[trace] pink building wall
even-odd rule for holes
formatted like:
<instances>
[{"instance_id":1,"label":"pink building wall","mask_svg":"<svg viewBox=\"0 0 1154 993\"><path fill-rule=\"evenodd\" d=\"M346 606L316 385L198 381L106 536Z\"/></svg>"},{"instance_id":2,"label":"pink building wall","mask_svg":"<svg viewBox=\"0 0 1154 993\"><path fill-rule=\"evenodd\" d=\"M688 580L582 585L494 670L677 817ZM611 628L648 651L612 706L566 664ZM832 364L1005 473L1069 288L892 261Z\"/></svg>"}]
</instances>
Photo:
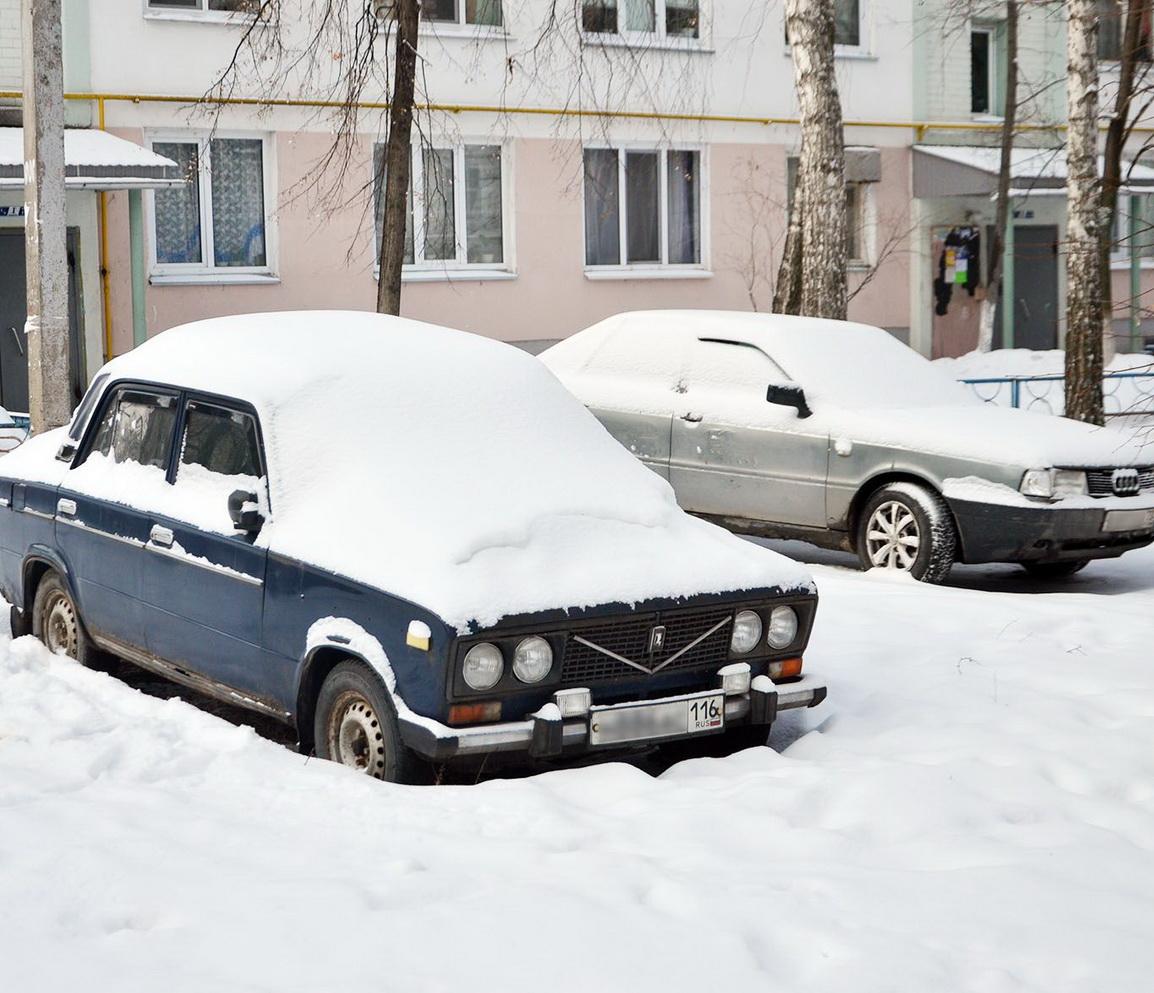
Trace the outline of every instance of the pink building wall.
<instances>
[{"instance_id":1,"label":"pink building wall","mask_svg":"<svg viewBox=\"0 0 1154 993\"><path fill-rule=\"evenodd\" d=\"M512 141L513 240L517 277L511 280L407 282L402 293L404 315L512 341L562 337L610 314L629 309L674 308L768 309L785 225L786 159L791 150L780 144L716 143L708 146L708 278L674 279L589 280L584 273L580 143L538 139ZM183 322L224 314L306 308L373 309L375 299L372 234L365 215L366 192L345 191L355 204L339 209L323 208L306 196L291 197L327 146L328 136L317 133L278 132L275 147L279 197L277 266L280 282L268 285L150 285L146 292L146 318L149 335ZM909 327L909 149L886 148L882 150L882 179L873 188L874 250L889 246L887 259L849 306L852 319L897 328ZM132 342L127 194L109 195L109 262L115 353L130 349ZM141 129L118 129L123 138L143 143ZM863 273L850 273L850 292L862 282ZM368 178L369 145L366 141L364 179Z\"/></svg>"}]
</instances>

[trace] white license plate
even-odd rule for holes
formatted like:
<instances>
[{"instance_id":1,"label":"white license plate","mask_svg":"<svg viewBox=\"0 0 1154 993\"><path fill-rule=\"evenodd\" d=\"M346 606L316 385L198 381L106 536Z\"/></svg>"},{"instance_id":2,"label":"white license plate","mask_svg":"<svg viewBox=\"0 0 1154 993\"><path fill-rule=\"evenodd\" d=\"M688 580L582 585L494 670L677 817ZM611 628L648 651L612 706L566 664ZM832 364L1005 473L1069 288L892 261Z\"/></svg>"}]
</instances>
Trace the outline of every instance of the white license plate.
<instances>
[{"instance_id":1,"label":"white license plate","mask_svg":"<svg viewBox=\"0 0 1154 993\"><path fill-rule=\"evenodd\" d=\"M716 693L670 701L592 709L590 716L590 745L609 745L715 731L724 729L724 695Z\"/></svg>"},{"instance_id":2,"label":"white license plate","mask_svg":"<svg viewBox=\"0 0 1154 993\"><path fill-rule=\"evenodd\" d=\"M1154 528L1154 509L1141 509L1139 510L1120 510L1108 511L1105 516L1103 530L1107 532L1121 532Z\"/></svg>"}]
</instances>

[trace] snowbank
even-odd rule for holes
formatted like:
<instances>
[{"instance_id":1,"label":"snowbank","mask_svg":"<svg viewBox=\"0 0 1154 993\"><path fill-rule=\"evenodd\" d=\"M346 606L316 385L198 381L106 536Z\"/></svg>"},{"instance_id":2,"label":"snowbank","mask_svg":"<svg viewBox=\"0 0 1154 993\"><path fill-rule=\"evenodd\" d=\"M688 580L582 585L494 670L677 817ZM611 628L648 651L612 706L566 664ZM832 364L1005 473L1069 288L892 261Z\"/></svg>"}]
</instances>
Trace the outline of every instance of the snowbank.
<instances>
[{"instance_id":1,"label":"snowbank","mask_svg":"<svg viewBox=\"0 0 1154 993\"><path fill-rule=\"evenodd\" d=\"M114 679L49 657L30 640L0 647L0 954L5 989L55 993L84 988L118 993L365 990L428 993L465 989L570 993L591 988L653 993L711 988L789 993L1075 993L1147 990L1154 965L1154 750L1154 669L1149 664L1154 553L1093 565L1065 592L1038 596L922 586L822 568L823 614L806 662L835 689L821 709L782 721L783 754L763 749L678 765L657 780L617 763L471 787L407 788L370 782L331 764L307 760L181 703L143 696Z\"/></svg>"}]
</instances>

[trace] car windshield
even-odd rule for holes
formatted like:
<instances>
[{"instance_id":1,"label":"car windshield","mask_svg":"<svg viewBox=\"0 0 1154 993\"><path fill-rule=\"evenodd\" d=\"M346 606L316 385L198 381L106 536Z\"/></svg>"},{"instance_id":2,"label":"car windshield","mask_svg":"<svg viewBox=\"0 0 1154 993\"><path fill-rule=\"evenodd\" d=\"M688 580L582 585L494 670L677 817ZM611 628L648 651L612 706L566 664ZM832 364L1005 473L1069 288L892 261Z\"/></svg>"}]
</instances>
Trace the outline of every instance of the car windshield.
<instances>
[{"instance_id":1,"label":"car windshield","mask_svg":"<svg viewBox=\"0 0 1154 993\"><path fill-rule=\"evenodd\" d=\"M823 402L843 407L894 408L959 405L979 402L966 389L912 349L884 330L857 324L815 322L804 327L766 328L765 349L796 383L804 388L810 401Z\"/></svg>"}]
</instances>

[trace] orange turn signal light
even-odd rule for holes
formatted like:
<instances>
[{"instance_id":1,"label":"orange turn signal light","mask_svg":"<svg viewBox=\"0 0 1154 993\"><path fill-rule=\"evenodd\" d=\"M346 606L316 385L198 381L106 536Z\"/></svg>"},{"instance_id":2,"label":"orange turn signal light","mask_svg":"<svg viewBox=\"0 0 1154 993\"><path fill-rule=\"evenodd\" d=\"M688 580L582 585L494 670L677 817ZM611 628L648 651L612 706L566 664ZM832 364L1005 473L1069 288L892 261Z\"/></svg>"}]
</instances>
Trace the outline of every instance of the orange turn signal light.
<instances>
[{"instance_id":1,"label":"orange turn signal light","mask_svg":"<svg viewBox=\"0 0 1154 993\"><path fill-rule=\"evenodd\" d=\"M449 712L449 723L456 725L471 724L496 721L500 719L502 706L500 701L485 702L451 705Z\"/></svg>"},{"instance_id":2,"label":"orange turn signal light","mask_svg":"<svg viewBox=\"0 0 1154 993\"><path fill-rule=\"evenodd\" d=\"M776 681L798 677L802 674L803 662L801 656L777 661L770 662L768 668L768 674L772 680Z\"/></svg>"}]
</instances>

